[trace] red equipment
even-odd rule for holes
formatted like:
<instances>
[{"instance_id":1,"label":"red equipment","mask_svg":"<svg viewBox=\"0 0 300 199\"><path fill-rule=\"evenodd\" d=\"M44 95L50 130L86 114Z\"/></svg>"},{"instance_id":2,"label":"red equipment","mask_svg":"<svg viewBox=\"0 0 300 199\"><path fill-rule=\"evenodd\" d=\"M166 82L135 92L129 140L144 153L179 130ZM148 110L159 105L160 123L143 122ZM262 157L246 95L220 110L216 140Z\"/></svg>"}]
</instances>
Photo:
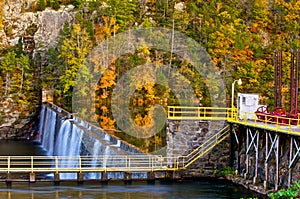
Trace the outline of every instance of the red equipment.
<instances>
[{"instance_id":1,"label":"red equipment","mask_svg":"<svg viewBox=\"0 0 300 199\"><path fill-rule=\"evenodd\" d=\"M276 108L270 113L267 106L263 106L259 107L255 113L259 121L263 121L272 123L287 124L297 125L300 118L300 112L298 108L298 93L299 85L298 87L299 81L299 64L300 60L299 51L297 48L296 53L296 61L295 58L295 51L291 49L291 62L290 85L290 113L287 113L285 109L281 107L282 101L281 91L282 85L282 51L276 50L274 58L275 74L275 95L274 104Z\"/></svg>"}]
</instances>

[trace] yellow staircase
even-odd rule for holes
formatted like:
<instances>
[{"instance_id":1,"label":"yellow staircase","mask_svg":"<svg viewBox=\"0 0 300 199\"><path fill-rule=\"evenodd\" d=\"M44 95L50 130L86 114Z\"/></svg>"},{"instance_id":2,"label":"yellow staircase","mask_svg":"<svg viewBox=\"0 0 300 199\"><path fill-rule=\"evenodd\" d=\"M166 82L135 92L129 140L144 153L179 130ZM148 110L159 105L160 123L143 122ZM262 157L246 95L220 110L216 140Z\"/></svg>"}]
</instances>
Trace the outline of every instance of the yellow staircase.
<instances>
[{"instance_id":1,"label":"yellow staircase","mask_svg":"<svg viewBox=\"0 0 300 199\"><path fill-rule=\"evenodd\" d=\"M184 169L188 167L197 160L205 155L212 149L224 140L230 135L230 125L227 125L217 133L208 139L201 145L194 150L189 154L185 156L182 157L183 162L182 163Z\"/></svg>"}]
</instances>

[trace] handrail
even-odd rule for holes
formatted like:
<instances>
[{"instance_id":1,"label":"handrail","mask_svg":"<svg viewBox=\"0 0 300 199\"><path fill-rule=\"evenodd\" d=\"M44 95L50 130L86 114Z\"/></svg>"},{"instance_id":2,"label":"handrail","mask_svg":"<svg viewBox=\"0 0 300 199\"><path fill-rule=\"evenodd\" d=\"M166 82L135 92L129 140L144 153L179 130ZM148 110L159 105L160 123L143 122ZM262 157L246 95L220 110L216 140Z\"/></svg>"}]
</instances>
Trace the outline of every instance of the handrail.
<instances>
[{"instance_id":1,"label":"handrail","mask_svg":"<svg viewBox=\"0 0 300 199\"><path fill-rule=\"evenodd\" d=\"M165 157L154 155L129 155L125 156L119 155L114 155L110 156L104 155L100 155L98 156L0 156L0 173L21 172L27 172L31 173L42 172L53 172L57 173L62 172L103 172L111 172L132 171L136 172L149 171L155 171L176 170L184 168L179 166L177 157Z\"/></svg>"},{"instance_id":2,"label":"handrail","mask_svg":"<svg viewBox=\"0 0 300 199\"><path fill-rule=\"evenodd\" d=\"M191 120L198 119L217 120L225 120L229 117L231 113L234 113L231 108L213 107L191 107L173 106L168 106L168 118L170 119L174 119Z\"/></svg>"},{"instance_id":3,"label":"handrail","mask_svg":"<svg viewBox=\"0 0 300 199\"><path fill-rule=\"evenodd\" d=\"M230 128L229 125L226 125L225 127L208 139L201 145L192 151L192 152L185 156L182 156L183 161L184 159L184 164L183 164L185 168L187 167L197 160L202 157L206 154L213 148L225 139L230 135L229 130L230 132Z\"/></svg>"},{"instance_id":4,"label":"handrail","mask_svg":"<svg viewBox=\"0 0 300 199\"><path fill-rule=\"evenodd\" d=\"M214 147L225 139L230 135L230 129L228 124L217 133L210 137L205 142L190 153L184 156L172 157L164 157L157 155L149 155L145 154L137 155L129 155L125 156L119 155L79 156L0 156L0 173L23 172L35 173L38 172L54 172L56 173L65 172L143 172L175 170L185 169L197 160L205 155ZM208 120L224 120L230 122L259 127L286 133L300 135L300 122L298 117L297 119L263 114L262 115L238 111L235 107L231 108L209 107L190 107L168 106L168 119L187 120L195 119Z\"/></svg>"},{"instance_id":5,"label":"handrail","mask_svg":"<svg viewBox=\"0 0 300 199\"><path fill-rule=\"evenodd\" d=\"M258 127L287 134L297 135L300 136L300 117L296 118L292 118L273 115L269 114L265 114L245 112L239 110L235 107L231 108L213 107L192 107L172 106L168 106L168 119L175 120L221 120L233 123L236 123L254 127Z\"/></svg>"},{"instance_id":6,"label":"handrail","mask_svg":"<svg viewBox=\"0 0 300 199\"><path fill-rule=\"evenodd\" d=\"M206 154L215 146L229 136L229 126L227 126L214 135L189 154L185 156L171 157L164 157L156 155L148 155L144 154L138 155L126 155L128 156L116 155L82 156L0 156L0 173L7 172L5 173L14 172L28 172L32 173L41 172L53 172L57 173L64 172L121 172L119 171L128 172L132 171L135 172L139 172L177 170L184 169L201 157ZM228 110L219 108L217 113L220 118L228 115ZM205 117L212 113L208 109L203 109ZM202 112L198 110L197 114L202 114ZM186 113L191 114L187 110Z\"/></svg>"}]
</instances>

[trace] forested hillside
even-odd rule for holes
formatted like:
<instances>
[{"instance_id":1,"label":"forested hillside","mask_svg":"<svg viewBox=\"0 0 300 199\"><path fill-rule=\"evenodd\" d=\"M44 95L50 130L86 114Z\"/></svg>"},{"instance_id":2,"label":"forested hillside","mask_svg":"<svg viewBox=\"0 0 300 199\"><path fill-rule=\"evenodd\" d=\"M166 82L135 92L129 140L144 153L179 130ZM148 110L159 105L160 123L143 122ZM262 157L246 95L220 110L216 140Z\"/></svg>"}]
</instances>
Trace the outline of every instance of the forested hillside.
<instances>
[{"instance_id":1,"label":"forested hillside","mask_svg":"<svg viewBox=\"0 0 300 199\"><path fill-rule=\"evenodd\" d=\"M39 13L49 9L58 10L69 5L75 18L66 22L61 29L54 46L35 46L32 51L24 48L22 36L17 37L18 42L13 45L3 42L1 47L0 80L0 101L5 105L13 104L10 110L13 115L15 109L24 116L36 109L36 105L40 100L40 91L44 89L53 92L55 102L68 109L71 103L72 93L77 72L85 64L85 60L92 48L121 32L144 27L162 27L181 32L199 42L207 51L226 84L226 88L230 91L233 80L240 78L244 81L238 89L242 92L259 93L261 98L260 103L272 106L274 97L273 68L274 50L281 48L283 52L284 84L282 88L284 104L288 106L289 65L290 55L289 51L300 47L300 1L296 0L189 0L182 1L161 0L40 0L24 2L21 13ZM102 76L95 88L95 100L99 102L96 118L104 129L115 129L114 120L109 111L109 106L111 93L117 81L129 70L135 67L150 62L159 65L170 64L186 77L200 100L199 105L210 106L209 96L205 82L200 74L194 71L190 63L186 63L183 59L169 52L164 52L145 46L136 52L118 57L108 66L101 66L108 68ZM131 101L133 107L138 107L133 110L132 117L138 125L145 125L152 123L147 109L154 103L161 101L169 105L177 103L176 98L169 89L152 83L137 89L135 96ZM2 34L10 38L15 34L13 25L8 26L6 16L1 12L0 26ZM36 26L27 27L27 34L34 38L40 27ZM5 122L8 113L1 109L0 124ZM4 0L0 0L0 4L4 5ZM228 94L228 103L231 98Z\"/></svg>"}]
</instances>

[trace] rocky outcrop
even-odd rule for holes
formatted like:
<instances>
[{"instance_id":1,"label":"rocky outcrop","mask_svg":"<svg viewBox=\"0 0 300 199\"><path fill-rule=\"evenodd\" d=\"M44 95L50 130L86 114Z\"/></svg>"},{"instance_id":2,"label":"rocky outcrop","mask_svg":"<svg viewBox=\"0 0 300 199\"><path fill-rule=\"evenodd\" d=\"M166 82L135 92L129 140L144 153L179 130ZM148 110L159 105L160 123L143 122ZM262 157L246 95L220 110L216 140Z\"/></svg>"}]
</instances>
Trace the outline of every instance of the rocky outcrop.
<instances>
[{"instance_id":1,"label":"rocky outcrop","mask_svg":"<svg viewBox=\"0 0 300 199\"><path fill-rule=\"evenodd\" d=\"M22 108L22 110L20 110L20 106L10 97L1 98L0 113L0 138L9 139L11 138L27 136L26 134L30 133L34 131L34 120L36 116L36 112L27 111L30 109L30 108L25 105ZM22 111L24 110L28 110L26 111Z\"/></svg>"},{"instance_id":2,"label":"rocky outcrop","mask_svg":"<svg viewBox=\"0 0 300 199\"><path fill-rule=\"evenodd\" d=\"M30 2L25 2L21 0L16 0L14 1L7 1L3 9L4 9L3 24L4 22L4 32L2 32L3 37L3 41L2 41L5 46L13 46L17 44L19 40L27 36L32 36L34 39L35 47L34 51L46 51L49 47L54 46L57 42L59 34L65 22L70 22L74 21L75 16L74 5L62 6L57 10L53 10L47 7L44 11L30 12L26 12L26 8Z\"/></svg>"},{"instance_id":3,"label":"rocky outcrop","mask_svg":"<svg viewBox=\"0 0 300 199\"><path fill-rule=\"evenodd\" d=\"M60 32L66 22L73 23L76 13L73 5L61 6L59 10L54 10L47 8L43 11L31 12L33 6L36 6L36 1L32 0L6 0L3 9L3 22L4 28L0 32L1 39L0 43L2 47L9 47L17 45L21 40L23 49L34 60L36 53L40 53L43 62L45 53L50 47L53 47L57 44ZM20 99L22 102L22 97L18 96L16 101L16 96L0 96L0 137L13 137L25 131L24 129L30 129L32 122L37 114L37 107L33 103L30 108L20 104Z\"/></svg>"}]
</instances>

